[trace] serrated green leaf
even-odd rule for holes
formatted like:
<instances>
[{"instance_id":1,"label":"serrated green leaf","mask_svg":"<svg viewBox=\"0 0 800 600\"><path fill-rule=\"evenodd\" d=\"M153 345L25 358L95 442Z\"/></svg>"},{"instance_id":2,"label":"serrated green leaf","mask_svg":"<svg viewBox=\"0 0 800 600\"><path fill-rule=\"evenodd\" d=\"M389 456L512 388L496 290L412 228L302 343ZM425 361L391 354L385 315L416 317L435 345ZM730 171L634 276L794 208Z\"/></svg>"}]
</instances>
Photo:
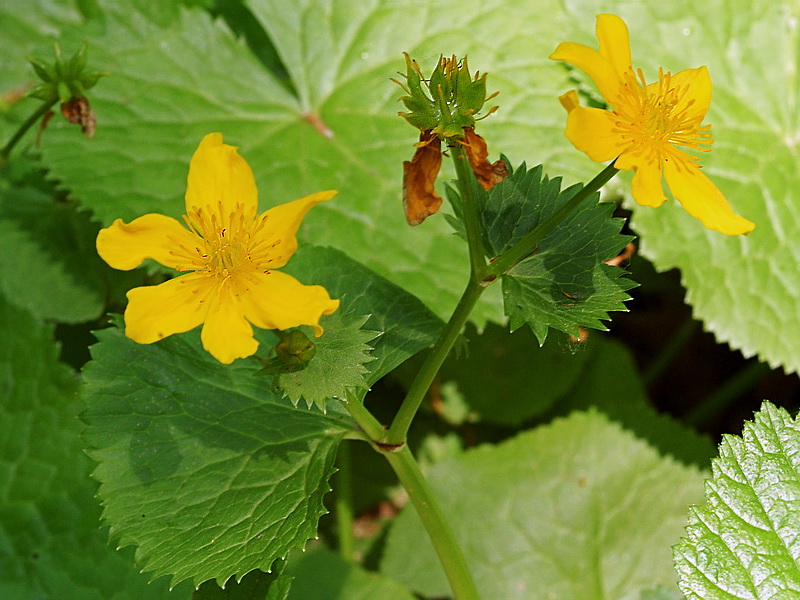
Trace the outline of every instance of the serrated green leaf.
<instances>
[{"instance_id":1,"label":"serrated green leaf","mask_svg":"<svg viewBox=\"0 0 800 600\"><path fill-rule=\"evenodd\" d=\"M570 417L526 433L495 447L485 446L465 452L460 458L435 465L429 474L431 483L466 554L481 597L495 600L556 597L562 600L638 599L642 590L674 581L668 547L679 535L685 506L701 497L702 473L659 456L656 451L596 413L574 413ZM447 583L433 551L411 506L405 508L390 532L381 570L427 596L448 595Z\"/></svg>"},{"instance_id":2,"label":"serrated green leaf","mask_svg":"<svg viewBox=\"0 0 800 600\"><path fill-rule=\"evenodd\" d=\"M0 296L0 387L0 492L0 596L5 600L35 600L55 598L62 600L136 600L189 599L191 586L179 586L170 593L166 579L150 583L133 568L131 551L117 552L107 544L107 532L99 527L99 508L95 497L97 485L89 477L92 465L84 453L80 437L82 426L77 418L80 405L75 394L78 381L73 372L57 361L58 347L53 341L53 326L41 324L29 314L11 306Z\"/></svg>"},{"instance_id":3,"label":"serrated green leaf","mask_svg":"<svg viewBox=\"0 0 800 600\"><path fill-rule=\"evenodd\" d=\"M512 331L528 323L541 345L545 342L550 327L578 337L580 326L604 330L601 319L608 319L608 311L625 310L623 302L630 297L624 291L636 285L621 277L625 271L602 262L616 256L632 238L619 234L623 220L612 218L613 204L597 203L598 193L583 203L543 239L531 255L518 263L503 278L504 303ZM528 171L524 164L511 175L490 190L481 208L481 215L487 235L487 244L495 255L511 246L564 205L580 189L575 186L559 192L559 180L550 180L544 177L540 166Z\"/></svg>"},{"instance_id":4,"label":"serrated green leaf","mask_svg":"<svg viewBox=\"0 0 800 600\"><path fill-rule=\"evenodd\" d=\"M688 599L744 599L791 598L800 595L800 550L798 546L800 479L800 424L783 409L765 401L753 422L745 422L742 436L725 435L719 448L719 457L712 462L712 478L706 482L706 505L690 507L686 537L674 549L675 566L680 576L680 587Z\"/></svg>"},{"instance_id":5,"label":"serrated green leaf","mask_svg":"<svg viewBox=\"0 0 800 600\"><path fill-rule=\"evenodd\" d=\"M366 363L368 373L365 378L369 387L411 356L434 343L443 324L418 298L337 250L306 245L301 247L283 270L304 282L323 285L333 297L342 299L343 310L353 315L370 315L363 328L368 331L379 332L380 336L370 341L373 360Z\"/></svg>"},{"instance_id":6,"label":"serrated green leaf","mask_svg":"<svg viewBox=\"0 0 800 600\"><path fill-rule=\"evenodd\" d=\"M139 345L129 340L115 327L97 332L100 343L92 347L93 360L85 368L86 437L93 448L89 454L100 463L93 474L101 483L99 494L104 504L103 517L121 546L136 545L136 562L156 575L169 574L175 582L191 578L196 585L213 578L221 585L234 576L242 577L253 569L269 570L273 562L316 535L317 519L326 512L321 499L327 491L337 445L352 423L339 413L299 410L273 392L265 377L252 377L260 366L257 360L221 365L202 349L197 331L166 339L154 345Z\"/></svg>"},{"instance_id":7,"label":"serrated green leaf","mask_svg":"<svg viewBox=\"0 0 800 600\"><path fill-rule=\"evenodd\" d=\"M289 557L286 573L296 577L288 600L413 600L414 596L400 584L385 575L369 572L356 564L345 560L338 554L320 545L300 555L297 551Z\"/></svg>"},{"instance_id":8,"label":"serrated green leaf","mask_svg":"<svg viewBox=\"0 0 800 600\"><path fill-rule=\"evenodd\" d=\"M86 214L77 213L74 206L56 202L51 196L32 188L10 187L0 193L0 291L16 305L24 308L40 318L70 323L83 322L99 318L104 306L104 277L109 270L100 260L94 248L94 239L99 228L91 222Z\"/></svg>"},{"instance_id":9,"label":"serrated green leaf","mask_svg":"<svg viewBox=\"0 0 800 600\"><path fill-rule=\"evenodd\" d=\"M370 354L371 349L369 342L379 336L380 332L361 329L370 317L350 315L340 310L321 321L326 333L313 341L316 352L305 368L299 371L280 374L275 378L276 384L295 405L303 398L309 407L315 405L324 412L326 399L348 399L355 390L366 392L369 386L364 376L369 372L365 364L375 359Z\"/></svg>"}]
</instances>

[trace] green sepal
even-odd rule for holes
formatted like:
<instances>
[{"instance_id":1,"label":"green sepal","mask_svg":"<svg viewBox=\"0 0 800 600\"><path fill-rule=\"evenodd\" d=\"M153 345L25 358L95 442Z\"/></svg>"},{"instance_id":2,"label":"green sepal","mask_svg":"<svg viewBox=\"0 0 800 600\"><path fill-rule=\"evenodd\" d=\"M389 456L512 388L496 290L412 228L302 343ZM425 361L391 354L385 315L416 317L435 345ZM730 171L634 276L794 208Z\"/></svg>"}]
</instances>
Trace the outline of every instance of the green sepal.
<instances>
[{"instance_id":1,"label":"green sepal","mask_svg":"<svg viewBox=\"0 0 800 600\"><path fill-rule=\"evenodd\" d=\"M412 125L424 131L434 131L441 139L462 138L464 127L474 127L477 115L487 100L486 91L486 75L475 74L475 79L471 76L466 57L460 60L453 56L449 58L440 57L436 67L427 82L422 78L418 64L405 53L407 69L407 87L398 82L409 95L399 98L410 111L398 113ZM487 114L495 111L495 106Z\"/></svg>"},{"instance_id":2,"label":"green sepal","mask_svg":"<svg viewBox=\"0 0 800 600\"><path fill-rule=\"evenodd\" d=\"M35 72L42 82L29 93L29 95L46 101L58 101L63 104L74 98L84 97L87 91L92 88L105 73L95 71L86 73L88 43L84 42L78 51L66 61L63 58L59 44L55 44L55 60L50 64L37 59L28 59Z\"/></svg>"}]
</instances>

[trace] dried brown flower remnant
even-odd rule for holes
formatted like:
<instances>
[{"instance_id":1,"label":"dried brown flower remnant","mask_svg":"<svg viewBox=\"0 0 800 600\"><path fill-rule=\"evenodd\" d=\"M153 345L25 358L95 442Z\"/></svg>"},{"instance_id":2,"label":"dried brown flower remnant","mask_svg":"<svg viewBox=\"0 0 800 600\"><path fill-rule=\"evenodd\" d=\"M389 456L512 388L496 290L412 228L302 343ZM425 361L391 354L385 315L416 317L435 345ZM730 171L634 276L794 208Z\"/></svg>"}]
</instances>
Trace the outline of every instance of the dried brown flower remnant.
<instances>
[{"instance_id":1,"label":"dried brown flower remnant","mask_svg":"<svg viewBox=\"0 0 800 600\"><path fill-rule=\"evenodd\" d=\"M487 159L488 155L487 145L484 139L474 132L474 128L470 127L464 127L464 140L459 142L464 146L471 168L481 186L487 191L507 177L508 173L508 169L506 164L503 160L499 160L494 163L489 163Z\"/></svg>"},{"instance_id":2,"label":"dried brown flower remnant","mask_svg":"<svg viewBox=\"0 0 800 600\"><path fill-rule=\"evenodd\" d=\"M69 123L80 125L83 132L89 140L92 138L95 132L96 126L96 117L86 97L73 97L69 100L61 104L61 110L62 114Z\"/></svg>"},{"instance_id":3,"label":"dried brown flower remnant","mask_svg":"<svg viewBox=\"0 0 800 600\"><path fill-rule=\"evenodd\" d=\"M421 131L420 138L415 154L411 161L404 161L403 194L403 201L406 219L409 225L415 226L421 224L427 217L437 213L443 200L435 191L434 184L442 163L441 139L430 131Z\"/></svg>"}]
</instances>

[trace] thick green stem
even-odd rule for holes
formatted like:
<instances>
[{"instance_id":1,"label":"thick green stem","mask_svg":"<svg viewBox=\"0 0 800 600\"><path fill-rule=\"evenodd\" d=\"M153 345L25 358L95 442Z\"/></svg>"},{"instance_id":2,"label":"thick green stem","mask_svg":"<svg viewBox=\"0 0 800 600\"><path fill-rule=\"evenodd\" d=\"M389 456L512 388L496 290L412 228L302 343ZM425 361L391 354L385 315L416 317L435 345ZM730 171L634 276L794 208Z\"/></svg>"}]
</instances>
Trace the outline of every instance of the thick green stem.
<instances>
[{"instance_id":1,"label":"thick green stem","mask_svg":"<svg viewBox=\"0 0 800 600\"><path fill-rule=\"evenodd\" d=\"M5 162L14 146L18 143L29 129L53 107L57 100L53 100L44 103L35 111L28 118L20 127L4 147L0 151L0 162Z\"/></svg>"},{"instance_id":2,"label":"thick green stem","mask_svg":"<svg viewBox=\"0 0 800 600\"><path fill-rule=\"evenodd\" d=\"M591 181L587 184L546 220L538 225L530 232L523 237L512 247L497 257L488 267L489 274L497 276L504 274L515 265L534 251L542 240L550 233L565 219L585 200L597 191L615 175L618 171L612 162Z\"/></svg>"},{"instance_id":3,"label":"thick green stem","mask_svg":"<svg viewBox=\"0 0 800 600\"><path fill-rule=\"evenodd\" d=\"M472 276L455 310L423 364L412 383L400 408L384 438L386 443L392 445L399 445L405 443L409 428L412 421L434 379L466 322L473 308L487 285Z\"/></svg>"},{"instance_id":4,"label":"thick green stem","mask_svg":"<svg viewBox=\"0 0 800 600\"><path fill-rule=\"evenodd\" d=\"M397 452L384 454L407 492L435 548L451 587L455 600L480 600L469 567L441 508L408 447L404 446Z\"/></svg>"},{"instance_id":5,"label":"thick green stem","mask_svg":"<svg viewBox=\"0 0 800 600\"><path fill-rule=\"evenodd\" d=\"M406 490L428 533L452 588L455 600L479 600L471 572L466 563L463 553L443 512L408 447L404 444L393 446L387 445L383 440L383 429L380 424L358 400L344 402L349 411L373 445L388 461Z\"/></svg>"},{"instance_id":6,"label":"thick green stem","mask_svg":"<svg viewBox=\"0 0 800 600\"><path fill-rule=\"evenodd\" d=\"M335 484L335 514L338 537L338 551L345 560L352 562L354 558L353 513L353 498L351 448L347 440L339 444L337 459L337 469Z\"/></svg>"}]
</instances>

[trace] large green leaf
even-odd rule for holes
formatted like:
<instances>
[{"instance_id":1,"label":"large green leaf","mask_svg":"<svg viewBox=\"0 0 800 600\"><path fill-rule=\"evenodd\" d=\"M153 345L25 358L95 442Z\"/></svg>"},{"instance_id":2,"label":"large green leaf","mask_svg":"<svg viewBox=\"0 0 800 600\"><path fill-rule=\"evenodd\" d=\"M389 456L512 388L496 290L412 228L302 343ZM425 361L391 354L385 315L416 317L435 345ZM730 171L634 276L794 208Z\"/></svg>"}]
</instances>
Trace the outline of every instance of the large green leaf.
<instances>
[{"instance_id":1,"label":"large green leaf","mask_svg":"<svg viewBox=\"0 0 800 600\"><path fill-rule=\"evenodd\" d=\"M800 337L785 334L800 328L800 279L796 276L800 254L796 240L800 237L800 201L798 181L800 162L797 151L798 121L795 98L800 94L798 67L797 2L786 0L667 2L580 0L565 4L573 25L564 38L596 46L593 34L595 12L613 12L625 18L630 29L634 65L642 68L648 80L653 81L660 66L673 72L707 64L714 85L712 105L706 121L712 124L715 141L713 152L700 158L706 172L717 184L737 211L757 224L754 232L746 237L731 238L706 230L673 201L658 209L634 207L632 226L642 241L642 252L662 270L679 267L694 312L716 336L749 356L757 355L774 366L781 365L791 372L800 369ZM593 169L585 158L587 173Z\"/></svg>"},{"instance_id":2,"label":"large green leaf","mask_svg":"<svg viewBox=\"0 0 800 600\"><path fill-rule=\"evenodd\" d=\"M553 404L553 411L546 416L566 415L575 410L584 410L594 407L659 450L689 464L694 464L706 468L715 453L714 446L709 436L698 432L667 414L658 412L648 398L647 391L640 377L633 354L620 342L603 334L593 333L577 351L587 355L583 363L584 368L560 400Z\"/></svg>"},{"instance_id":3,"label":"large green leaf","mask_svg":"<svg viewBox=\"0 0 800 600\"><path fill-rule=\"evenodd\" d=\"M337 402L327 403L328 414L296 407L265 377L255 377L263 366L257 359L239 360L229 367L218 363L200 347L198 332L174 336L151 346L137 345L114 328L97 333L102 342L93 348L93 362L85 369L88 439L95 449L90 454L100 463L94 475L102 482L100 493L106 508L103 516L122 545L137 545L136 559L147 570L201 583L213 577L221 584L234 574L240 577L254 569L268 570L274 560L314 536L338 441L353 425ZM324 285L334 297L342 297L342 312L370 315L364 326L370 333L346 326L352 317L340 318L335 314L322 322L335 343L356 340L356 364L372 356L358 377L365 387L414 353L431 343L442 323L415 298L334 249L305 246L290 260L291 273L304 282ZM332 389L329 381L305 381L321 399ZM371 356L360 350L364 340L377 335ZM337 373L334 387L349 386L350 376ZM259 340L266 345L276 341L272 332L261 332ZM313 367L316 355L307 369L325 378L322 367ZM337 324L344 326L344 333L336 331Z\"/></svg>"},{"instance_id":4,"label":"large green leaf","mask_svg":"<svg viewBox=\"0 0 800 600\"><path fill-rule=\"evenodd\" d=\"M149 347L127 340L116 327L97 333L101 342L92 348L93 360L85 370L86 436L93 448L90 455L100 463L93 474L101 481L100 494L105 508L103 516L121 545L136 544L136 559L148 572L173 575L174 582L190 578L197 584L213 577L221 586L232 576L242 577L253 569L269 570L273 562L316 535L316 521L326 511L322 503L338 443L350 424L342 415L296 408L274 391L263 377L253 377L259 361L239 361L231 366L220 365L200 347L198 332L175 336Z\"/></svg>"},{"instance_id":5,"label":"large green leaf","mask_svg":"<svg viewBox=\"0 0 800 600\"><path fill-rule=\"evenodd\" d=\"M192 586L181 585L170 593L167 580L163 579L148 584L148 578L135 571L130 550L118 552L107 544L107 532L99 527L100 510L96 500L97 485L89 477L92 465L84 453L80 437L82 426L77 418L80 404L76 397L77 377L57 361L58 349L52 340L53 327L43 325L27 313L11 306L0 296L0 390L0 490L0 596L5 600L106 600L111 597L123 600L189 599Z\"/></svg>"},{"instance_id":6,"label":"large green leaf","mask_svg":"<svg viewBox=\"0 0 800 600\"><path fill-rule=\"evenodd\" d=\"M751 599L792 598L800 595L800 550L798 546L800 486L800 424L784 410L766 402L751 422L746 422L741 436L726 435L719 447L719 457L713 460L713 477L706 483L706 504L690 508L686 537L674 550L676 568L681 578L680 587L688 599Z\"/></svg>"},{"instance_id":7,"label":"large green leaf","mask_svg":"<svg viewBox=\"0 0 800 600\"><path fill-rule=\"evenodd\" d=\"M494 600L553 597L565 600L637 599L643 590L674 581L668 546L678 538L686 505L697 500L702 495L702 475L697 469L677 464L596 413L573 413L570 417L531 431L495 447L483 446L433 467L429 479L460 541L482 597ZM428 596L446 596L448 587L431 545L426 541L423 526L409 504L390 531L381 570Z\"/></svg>"},{"instance_id":8,"label":"large green leaf","mask_svg":"<svg viewBox=\"0 0 800 600\"><path fill-rule=\"evenodd\" d=\"M588 352L571 352L568 340L552 336L541 348L529 328L524 328L510 334L500 326L490 324L479 334L470 326L467 331L469 342L468 351L459 356L450 355L440 371L440 380L444 385L455 384L464 398L469 410L474 412L479 420L495 424L517 426L545 412L573 388L587 365Z\"/></svg>"}]
</instances>

